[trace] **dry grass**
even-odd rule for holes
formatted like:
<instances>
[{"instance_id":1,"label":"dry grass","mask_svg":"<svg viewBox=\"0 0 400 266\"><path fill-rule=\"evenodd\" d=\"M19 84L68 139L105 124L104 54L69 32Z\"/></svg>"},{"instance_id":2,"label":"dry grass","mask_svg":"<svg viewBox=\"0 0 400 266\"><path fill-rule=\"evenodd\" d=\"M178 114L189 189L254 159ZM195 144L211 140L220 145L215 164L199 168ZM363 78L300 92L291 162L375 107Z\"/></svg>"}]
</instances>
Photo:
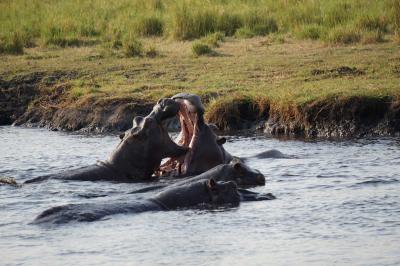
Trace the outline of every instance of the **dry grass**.
<instances>
[{"instance_id":1,"label":"dry grass","mask_svg":"<svg viewBox=\"0 0 400 266\"><path fill-rule=\"evenodd\" d=\"M362 45L331 47L315 41L298 41L287 36L283 44L278 41L279 37L271 36L248 39L238 39L227 37L216 50L219 56L209 57L194 57L192 53L192 42L178 42L161 38L142 39L143 47L157 47L158 56L151 58L146 56L129 58L118 50L113 52L100 46L82 47L69 47L62 49L32 48L25 49L25 54L20 56L2 55L0 62L0 78L9 79L17 75L35 72L46 72L50 74L55 71L79 73L78 77L62 81L70 85L70 96L74 103L93 97L99 100L113 98L130 98L153 102L162 97L170 96L181 91L193 92L202 96L207 105L209 118L220 112L236 112L237 102L247 101L261 112L267 106L274 108L282 108L286 106L299 106L323 99L334 99L338 97L366 96L376 98L390 97L394 98L400 96L400 47L392 42Z\"/></svg>"}]
</instances>

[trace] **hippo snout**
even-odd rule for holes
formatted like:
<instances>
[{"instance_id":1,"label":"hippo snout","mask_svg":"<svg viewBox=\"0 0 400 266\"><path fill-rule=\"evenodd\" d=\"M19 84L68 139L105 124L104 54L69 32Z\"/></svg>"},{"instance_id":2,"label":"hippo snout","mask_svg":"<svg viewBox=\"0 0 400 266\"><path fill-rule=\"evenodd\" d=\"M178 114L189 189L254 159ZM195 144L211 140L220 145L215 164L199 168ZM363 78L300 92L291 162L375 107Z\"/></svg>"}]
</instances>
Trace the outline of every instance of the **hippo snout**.
<instances>
[{"instance_id":1,"label":"hippo snout","mask_svg":"<svg viewBox=\"0 0 400 266\"><path fill-rule=\"evenodd\" d=\"M261 174L257 175L256 179L258 184L261 185L265 185L266 181L264 175L260 173Z\"/></svg>"}]
</instances>

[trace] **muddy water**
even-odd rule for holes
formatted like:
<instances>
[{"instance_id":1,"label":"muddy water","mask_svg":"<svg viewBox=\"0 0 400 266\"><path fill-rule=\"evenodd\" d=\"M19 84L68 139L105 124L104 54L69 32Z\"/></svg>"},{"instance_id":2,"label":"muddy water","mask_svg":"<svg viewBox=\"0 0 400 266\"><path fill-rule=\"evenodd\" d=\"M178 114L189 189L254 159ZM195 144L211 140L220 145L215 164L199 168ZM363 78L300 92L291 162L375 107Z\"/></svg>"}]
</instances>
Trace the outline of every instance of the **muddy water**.
<instances>
[{"instance_id":1,"label":"muddy water","mask_svg":"<svg viewBox=\"0 0 400 266\"><path fill-rule=\"evenodd\" d=\"M250 159L248 163L263 172L268 177L267 186L255 189L261 192L271 192L278 197L273 201L243 203L239 208L209 211L193 210L147 213L136 215L117 215L105 220L91 223L77 223L56 227L29 225L35 216L47 208L61 204L102 201L118 198L125 193L143 186L139 184L122 184L52 181L20 188L0 187L0 265L152 265L156 264L205 265L400 265L400 139L368 139L345 141L283 141L262 137L237 137L230 137L226 147L232 153L239 156L249 156L273 148L296 157L292 159ZM20 181L33 177L85 165L106 157L118 142L118 136L90 136L74 135L37 129L25 129L9 127L0 127L0 175L13 176Z\"/></svg>"}]
</instances>

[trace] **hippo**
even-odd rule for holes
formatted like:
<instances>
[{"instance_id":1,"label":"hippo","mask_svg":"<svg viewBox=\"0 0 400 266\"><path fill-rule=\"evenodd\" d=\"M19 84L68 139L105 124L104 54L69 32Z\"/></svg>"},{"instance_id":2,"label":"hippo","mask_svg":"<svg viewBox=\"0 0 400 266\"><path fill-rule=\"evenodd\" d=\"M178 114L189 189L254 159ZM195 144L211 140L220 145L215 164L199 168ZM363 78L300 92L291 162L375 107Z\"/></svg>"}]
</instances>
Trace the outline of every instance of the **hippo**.
<instances>
[{"instance_id":1,"label":"hippo","mask_svg":"<svg viewBox=\"0 0 400 266\"><path fill-rule=\"evenodd\" d=\"M204 206L208 207L223 206L238 206L240 202L240 197L237 191L237 185L233 182L218 182L213 179L202 180L185 185L168 189L159 193L153 197L143 200L129 200L125 199L114 202L73 204L64 205L50 208L41 213L33 222L35 224L65 224L73 221L80 222L90 222L98 220L108 216L117 214L138 213L149 211L163 211L187 208L194 208Z\"/></svg>"},{"instance_id":2,"label":"hippo","mask_svg":"<svg viewBox=\"0 0 400 266\"><path fill-rule=\"evenodd\" d=\"M257 186L265 186L265 178L263 174L257 170L251 169L239 160L234 159L229 164L221 164L199 175L184 178L170 185L166 184L150 186L130 192L130 194L144 193L156 190L169 189L182 186L202 180L207 180L211 178L217 181L233 181L239 186L238 191L241 197L241 201L250 201L270 199L276 199L271 193L261 194L244 189L245 188Z\"/></svg>"},{"instance_id":3,"label":"hippo","mask_svg":"<svg viewBox=\"0 0 400 266\"><path fill-rule=\"evenodd\" d=\"M88 166L59 173L35 178L27 181L24 183L31 183L51 179L75 180L86 181L97 181L101 180L119 182L133 182L151 180L154 172L160 165L163 158L183 156L188 151L187 147L181 146L172 141L168 134L167 130L163 127L162 122L169 118L174 117L180 111L180 104L172 99L165 98L158 101L149 115L145 117L138 116L133 119L133 126L123 135L119 144L107 160Z\"/></svg>"},{"instance_id":4,"label":"hippo","mask_svg":"<svg viewBox=\"0 0 400 266\"><path fill-rule=\"evenodd\" d=\"M274 149L273 149L265 151L251 157L249 158L266 159L268 158L273 159L292 159L297 158L296 156L283 154L283 153L278 150ZM242 158L245 160L248 158Z\"/></svg>"},{"instance_id":5,"label":"hippo","mask_svg":"<svg viewBox=\"0 0 400 266\"><path fill-rule=\"evenodd\" d=\"M225 138L218 138L211 126L205 123L204 118L205 109L201 101L199 96L192 94L184 93L180 93L170 97L178 103L180 107L178 112L181 128L181 130L176 140L177 144L190 150L184 155L179 157L172 157L166 162L156 171L156 175L161 176L191 176L200 174L220 164L228 163L234 158L222 146L226 140Z\"/></svg>"},{"instance_id":6,"label":"hippo","mask_svg":"<svg viewBox=\"0 0 400 266\"><path fill-rule=\"evenodd\" d=\"M178 186L189 183L195 181L202 180L206 180L212 178L217 181L233 181L240 187L264 186L266 181L264 176L259 170L253 169L249 167L239 160L233 159L230 163L222 164L218 165L203 173L199 175L186 177L174 183L169 186ZM150 191L154 189L163 188L169 185L167 184L161 184L137 190L131 193L138 193Z\"/></svg>"}]
</instances>

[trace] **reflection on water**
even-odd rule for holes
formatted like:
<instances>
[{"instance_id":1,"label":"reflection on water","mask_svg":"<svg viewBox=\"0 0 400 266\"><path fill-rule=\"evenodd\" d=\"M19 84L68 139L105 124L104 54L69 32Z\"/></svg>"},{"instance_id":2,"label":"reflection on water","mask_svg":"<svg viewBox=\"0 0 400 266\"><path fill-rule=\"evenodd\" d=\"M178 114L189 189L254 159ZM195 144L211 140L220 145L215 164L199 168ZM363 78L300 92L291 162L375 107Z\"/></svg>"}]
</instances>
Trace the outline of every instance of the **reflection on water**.
<instances>
[{"instance_id":1,"label":"reflection on water","mask_svg":"<svg viewBox=\"0 0 400 266\"><path fill-rule=\"evenodd\" d=\"M238 265L330 265L334 264L359 265L400 265L400 175L400 164L399 139L366 139L350 141L283 141L261 137L228 137L227 150L238 156L250 156L269 149L277 149L288 155L295 155L297 159L250 159L247 163L263 172L268 179L266 186L254 189L261 192L272 192L279 199L272 201L243 203L240 207L215 211L195 210L146 213L138 215L117 215L100 222L72 224L51 228L29 224L37 214L49 207L69 203L102 201L106 199L120 198L122 194L144 186L140 184L124 184L50 181L40 184L26 185L19 189L8 187L0 187L0 264L33 264L82 265L92 264L99 265L127 264ZM20 181L37 176L93 163L106 157L119 141L118 136L85 136L35 129L0 127L0 175L16 177Z\"/></svg>"}]
</instances>

